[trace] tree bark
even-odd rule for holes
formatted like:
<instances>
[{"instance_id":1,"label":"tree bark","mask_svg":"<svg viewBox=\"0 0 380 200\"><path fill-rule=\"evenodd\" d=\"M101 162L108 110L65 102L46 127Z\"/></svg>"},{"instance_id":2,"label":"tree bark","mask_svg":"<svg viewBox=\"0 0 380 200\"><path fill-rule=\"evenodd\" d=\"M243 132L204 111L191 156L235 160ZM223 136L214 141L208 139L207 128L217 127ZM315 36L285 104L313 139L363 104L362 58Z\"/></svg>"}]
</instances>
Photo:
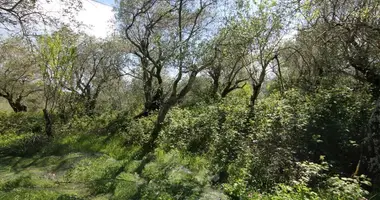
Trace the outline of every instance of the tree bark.
<instances>
[{"instance_id":1,"label":"tree bark","mask_svg":"<svg viewBox=\"0 0 380 200\"><path fill-rule=\"evenodd\" d=\"M138 119L140 118L149 116L151 113L157 110L159 110L160 106L161 106L163 93L162 89L157 89L156 93L150 101L146 101L144 104L144 110L133 118Z\"/></svg>"},{"instance_id":2,"label":"tree bark","mask_svg":"<svg viewBox=\"0 0 380 200\"><path fill-rule=\"evenodd\" d=\"M165 101L160 108L159 111L154 128L151 134L151 137L148 143L144 146L143 151L143 155L148 153L154 149L156 144L155 143L158 136L164 125L163 123L170 109L180 101L189 92L193 85L196 78L196 74L199 72L195 71L193 72L192 72L186 85L177 95L177 93L176 89L173 90L171 95L168 100ZM176 88L175 84L172 88Z\"/></svg>"},{"instance_id":3,"label":"tree bark","mask_svg":"<svg viewBox=\"0 0 380 200\"><path fill-rule=\"evenodd\" d=\"M218 96L219 86L219 77L215 78L213 78L212 94L212 98L214 99L218 99L219 95Z\"/></svg>"},{"instance_id":4,"label":"tree bark","mask_svg":"<svg viewBox=\"0 0 380 200\"><path fill-rule=\"evenodd\" d=\"M375 108L373 112L369 121L368 128L368 133L367 142L369 154L368 156L369 168L371 172L375 175L380 175L380 98L378 98ZM379 178L377 178L379 179L374 181L380 181ZM375 177L379 177L380 176L373 176Z\"/></svg>"},{"instance_id":5,"label":"tree bark","mask_svg":"<svg viewBox=\"0 0 380 200\"><path fill-rule=\"evenodd\" d=\"M13 100L9 98L9 99L6 100L10 103L9 104L13 110L13 111L17 113L20 112L26 112L27 110L27 106L26 106L23 104L22 104L20 100L13 101Z\"/></svg>"},{"instance_id":6,"label":"tree bark","mask_svg":"<svg viewBox=\"0 0 380 200\"><path fill-rule=\"evenodd\" d=\"M45 132L48 137L53 137L52 122L51 116L46 108L42 110L44 111L43 112L45 121Z\"/></svg>"},{"instance_id":7,"label":"tree bark","mask_svg":"<svg viewBox=\"0 0 380 200\"><path fill-rule=\"evenodd\" d=\"M165 103L161 108L159 111L155 124L155 125L151 134L151 136L149 140L143 147L142 152L138 155L137 159L143 159L143 157L149 154L149 153L155 149L156 145L156 141L159 135L159 134L162 129L164 125L163 123L166 117L166 116L170 109L175 103L171 102L172 103ZM139 174L140 173L142 169L139 169L141 170L137 170Z\"/></svg>"},{"instance_id":8,"label":"tree bark","mask_svg":"<svg viewBox=\"0 0 380 200\"><path fill-rule=\"evenodd\" d=\"M252 85L253 92L250 98L249 113L249 119L254 119L255 115L255 105L259 94L261 89L261 85L262 85L261 83L257 85Z\"/></svg>"},{"instance_id":9,"label":"tree bark","mask_svg":"<svg viewBox=\"0 0 380 200\"><path fill-rule=\"evenodd\" d=\"M164 104L160 110L158 114L156 122L153 130L151 135L150 144L151 149L155 148L155 142L158 137L160 132L162 129L164 124L163 123L170 109L175 103L176 102L170 102L165 104Z\"/></svg>"},{"instance_id":10,"label":"tree bark","mask_svg":"<svg viewBox=\"0 0 380 200\"><path fill-rule=\"evenodd\" d=\"M213 68L212 71L209 72L209 74L212 79L211 96L214 99L218 99L219 95L218 96L220 84L219 82L221 74L220 69L221 68Z\"/></svg>"},{"instance_id":11,"label":"tree bark","mask_svg":"<svg viewBox=\"0 0 380 200\"><path fill-rule=\"evenodd\" d=\"M159 109L162 103L163 91L162 87L163 83L163 81L161 75L162 65L157 63L156 63L151 71L149 73L149 63L147 59L142 57L141 61L143 69L144 94L145 98L144 108L143 111L134 117L136 119L149 116L151 113ZM156 90L153 89L153 79L156 78L158 86ZM153 73L153 69L157 70Z\"/></svg>"}]
</instances>

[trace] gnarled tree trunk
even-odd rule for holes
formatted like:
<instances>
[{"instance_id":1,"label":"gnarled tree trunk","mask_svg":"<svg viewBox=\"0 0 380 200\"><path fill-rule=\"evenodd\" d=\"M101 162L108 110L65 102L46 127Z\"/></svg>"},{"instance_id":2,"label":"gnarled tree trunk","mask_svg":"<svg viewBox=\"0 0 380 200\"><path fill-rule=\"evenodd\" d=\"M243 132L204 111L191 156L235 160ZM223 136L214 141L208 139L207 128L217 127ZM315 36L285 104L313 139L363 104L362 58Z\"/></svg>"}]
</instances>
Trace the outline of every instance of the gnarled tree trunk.
<instances>
[{"instance_id":1,"label":"gnarled tree trunk","mask_svg":"<svg viewBox=\"0 0 380 200\"><path fill-rule=\"evenodd\" d=\"M27 106L26 106L20 102L22 101L20 100L13 101L10 97L9 99L6 100L10 103L9 104L13 110L13 111L17 113L18 112L26 112L27 110Z\"/></svg>"},{"instance_id":2,"label":"gnarled tree trunk","mask_svg":"<svg viewBox=\"0 0 380 200\"><path fill-rule=\"evenodd\" d=\"M150 100L146 100L145 104L144 102L144 107L143 111L134 117L136 119L149 116L151 113L159 109L161 105L162 100L163 92L161 88L158 88L155 94Z\"/></svg>"},{"instance_id":3,"label":"gnarled tree trunk","mask_svg":"<svg viewBox=\"0 0 380 200\"><path fill-rule=\"evenodd\" d=\"M12 94L11 94L7 92L1 93L0 91L0 97L1 97L5 98L8 102L10 106L13 110L13 111L17 113L18 112L26 112L27 110L27 106L26 106L21 102L23 98L23 96L21 95L18 96L18 98L14 99Z\"/></svg>"}]
</instances>

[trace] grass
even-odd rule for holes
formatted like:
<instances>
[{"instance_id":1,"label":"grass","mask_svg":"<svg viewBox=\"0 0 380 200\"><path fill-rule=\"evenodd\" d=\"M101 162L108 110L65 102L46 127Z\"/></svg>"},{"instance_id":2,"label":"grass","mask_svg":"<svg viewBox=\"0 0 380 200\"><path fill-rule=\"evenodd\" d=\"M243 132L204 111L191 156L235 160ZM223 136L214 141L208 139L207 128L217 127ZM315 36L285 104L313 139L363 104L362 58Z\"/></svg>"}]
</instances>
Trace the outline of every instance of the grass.
<instances>
[{"instance_id":1,"label":"grass","mask_svg":"<svg viewBox=\"0 0 380 200\"><path fill-rule=\"evenodd\" d=\"M0 135L0 186L0 200L23 199L61 199L98 199L182 199L225 199L222 193L207 187L208 181L207 161L201 157L186 155L174 150L167 152L159 149L151 155L154 159L146 165L140 176L134 171L141 165L141 160L136 160L135 155L139 152L140 148L136 146L125 146L122 136L113 136L94 134L81 134L61 135L49 140L35 133L25 133L17 134L13 132L8 132Z\"/></svg>"}]
</instances>

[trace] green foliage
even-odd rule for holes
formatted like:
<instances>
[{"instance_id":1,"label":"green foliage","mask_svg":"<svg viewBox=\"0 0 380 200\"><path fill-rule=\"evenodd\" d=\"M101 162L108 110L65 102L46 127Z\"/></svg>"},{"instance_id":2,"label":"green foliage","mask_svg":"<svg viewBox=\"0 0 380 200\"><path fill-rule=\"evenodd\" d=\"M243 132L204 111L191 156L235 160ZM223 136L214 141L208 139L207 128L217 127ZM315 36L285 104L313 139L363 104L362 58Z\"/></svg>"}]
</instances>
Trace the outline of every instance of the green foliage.
<instances>
[{"instance_id":1,"label":"green foliage","mask_svg":"<svg viewBox=\"0 0 380 200\"><path fill-rule=\"evenodd\" d=\"M317 199L321 199L321 197L320 197L308 187L304 185L300 184L300 185L291 186L283 185L279 185L277 189L276 190L275 195L272 196L271 199L285 200L298 199L311 199L309 200Z\"/></svg>"},{"instance_id":2,"label":"green foliage","mask_svg":"<svg viewBox=\"0 0 380 200\"><path fill-rule=\"evenodd\" d=\"M302 159L310 159L314 162L319 161L321 155L324 155L331 163L337 171L344 172L350 175L354 171L360 155L359 143L361 139L365 137L365 128L370 112L372 106L368 98L362 98L369 94L365 93L359 94L346 87L339 87L330 89L321 89L312 94L306 94L296 90L292 90L285 92L283 96L279 93L273 93L267 98L258 104L258 120L252 123L256 126L254 131L263 135L257 135L260 141L267 141L264 152L271 152L271 156L275 155L278 150L287 152L280 152L283 155L289 154L288 161L295 154Z\"/></svg>"},{"instance_id":3,"label":"green foliage","mask_svg":"<svg viewBox=\"0 0 380 200\"><path fill-rule=\"evenodd\" d=\"M41 113L0 113L0 152L15 155L30 155L35 153L39 151L43 145L45 145L47 142L46 138L40 133L44 130L43 122L43 118Z\"/></svg>"},{"instance_id":4,"label":"green foliage","mask_svg":"<svg viewBox=\"0 0 380 200\"><path fill-rule=\"evenodd\" d=\"M278 93L267 97L267 101L260 101L257 108L257 116L265 116L265 121L259 118L246 128L246 106L232 97L210 106L194 107L190 109L177 108L172 111L169 118L170 125L165 128L159 140L160 148L150 155L152 159L144 167L141 174L135 173L142 163L134 157L144 142L153 122L149 117L133 121L117 119L113 116L107 115L91 118L86 117L73 119L67 124L62 125L56 137L51 141L38 146L38 151L29 151L32 143L21 142L32 140L34 134L22 132L17 136L7 130L7 134L2 135L6 140L2 143L4 147L16 147L16 144L27 147L23 152L31 152L31 159L21 158L5 165L12 165L20 169L29 166L39 167L48 166L45 170L57 170L53 178L38 178L34 172L2 182L1 191L8 191L4 199L13 198L23 192L36 199L81 198L87 195L109 199L227 199L226 195L243 199L353 199L365 196L367 193L361 186L368 183L366 179L330 175L330 171L336 167L322 163L321 165L309 162L294 162L294 153L303 141L300 135L305 134L314 110L309 107L313 103L308 96L301 95L299 91L294 90L285 93L286 99ZM66 191L61 193L34 192L35 187L51 188L62 187L66 184L78 184L78 191L87 190L81 195L75 191ZM216 174L225 171L228 175L223 183L210 187ZM118 131L122 131L122 135L115 134L106 127L113 127ZM64 157L46 157L52 154ZM214 188L220 188L223 193ZM25 189L32 190L27 193Z\"/></svg>"},{"instance_id":5,"label":"green foliage","mask_svg":"<svg viewBox=\"0 0 380 200\"><path fill-rule=\"evenodd\" d=\"M34 52L30 50L29 43L23 38L15 37L11 37L3 41L0 40L0 90L0 96L2 99L7 101L9 107L15 112L20 112L29 110L34 109L39 106L37 102L41 89L38 84L39 80L38 67L34 58ZM4 111L4 107L2 106L1 110Z\"/></svg>"},{"instance_id":6,"label":"green foliage","mask_svg":"<svg viewBox=\"0 0 380 200\"><path fill-rule=\"evenodd\" d=\"M100 132L100 134L106 135L107 134L111 134L112 129L117 127L108 127L111 126L121 126L118 124L113 124L113 122L117 120L116 118L116 114L108 113L105 114L91 117L86 115L82 116L83 115L75 115L66 123L62 124L59 130L60 130L61 134L66 135L66 134L81 133L85 132L88 133L97 134ZM102 131L106 131L105 133L101 132ZM103 129L107 128L107 130Z\"/></svg>"},{"instance_id":7,"label":"green foliage","mask_svg":"<svg viewBox=\"0 0 380 200\"><path fill-rule=\"evenodd\" d=\"M42 132L43 128L43 118L42 113L2 113L4 112L0 113L0 133L3 134L11 133L14 134L18 134L28 132L32 132L37 133Z\"/></svg>"},{"instance_id":8,"label":"green foliage","mask_svg":"<svg viewBox=\"0 0 380 200\"><path fill-rule=\"evenodd\" d=\"M114 193L113 199L121 199L119 200L126 199L132 199L136 194L137 196L139 192L139 188L145 181L136 174L128 173L122 172L124 173L122 173L116 177L116 181L117 181Z\"/></svg>"},{"instance_id":9,"label":"green foliage","mask_svg":"<svg viewBox=\"0 0 380 200\"><path fill-rule=\"evenodd\" d=\"M58 104L59 100L64 101L64 97L67 96L64 91L61 87L66 83L72 81L73 65L76 57L77 51L75 44L75 37L69 33L72 33L66 26L59 31L55 32L52 36L48 35L40 37L38 41L39 48L38 57L38 64L40 68L40 73L42 77L41 83L44 89L44 108L53 111L57 106L61 106L63 104Z\"/></svg>"},{"instance_id":10,"label":"green foliage","mask_svg":"<svg viewBox=\"0 0 380 200\"><path fill-rule=\"evenodd\" d=\"M157 116L154 115L136 120L128 120L129 124L124 127L121 131L121 134L125 139L126 144L136 145L141 145L148 141L150 136L150 134L154 126L154 121L156 117Z\"/></svg>"},{"instance_id":11,"label":"green foliage","mask_svg":"<svg viewBox=\"0 0 380 200\"><path fill-rule=\"evenodd\" d=\"M369 193L361 187L360 184L369 184L369 183L365 176L351 178L341 177L337 175L329 177L330 175L327 174L328 164L324 162L320 164L305 162L302 163L298 163L300 170L299 177L290 184L286 184L282 183L277 185L272 193L266 193L248 192L243 195L243 199L266 199L287 200L300 199L298 200L310 199L308 200L327 199L337 200L344 199L362 199ZM317 185L312 186L316 179L318 179Z\"/></svg>"},{"instance_id":12,"label":"green foliage","mask_svg":"<svg viewBox=\"0 0 380 200\"><path fill-rule=\"evenodd\" d=\"M8 193L0 192L0 198L6 200L22 199L35 200L56 200L60 195L59 193L49 190L40 190L40 191L25 189L17 189Z\"/></svg>"},{"instance_id":13,"label":"green foliage","mask_svg":"<svg viewBox=\"0 0 380 200\"><path fill-rule=\"evenodd\" d=\"M327 194L328 192L330 198L333 199L359 199L369 194L368 191L364 190L361 186L366 185L366 186L370 186L371 184L367 178L363 175L359 177L356 177L350 178L335 176L331 177L327 179Z\"/></svg>"},{"instance_id":14,"label":"green foliage","mask_svg":"<svg viewBox=\"0 0 380 200\"><path fill-rule=\"evenodd\" d=\"M334 172L347 170L347 174L352 173L357 163L355 159L350 160L345 159L343 163L337 163L338 158L332 157L331 153L335 154L334 150L326 147L318 148L330 137L327 143L335 147L339 146L346 151L348 156L359 153L357 142L363 135L353 135L346 131L357 130L357 134L363 131L361 123L365 123L371 108L366 99L355 93L345 87L326 90L322 89L314 94L308 94L298 90L290 90L283 93L272 91L270 95L259 101L256 110L256 121L250 121L248 127L246 119L246 104L233 98L208 106L201 105L197 107L174 109L170 114L168 120L170 124L163 131L160 139L160 143L164 149L176 148L207 156L212 160L211 172L216 173L223 171L227 172L228 178L222 189L231 196L239 196L246 195L251 189L269 191L279 183L290 184L299 178L298 170L300 166L295 160L302 159L310 159L315 162L320 160L322 154L331 164L330 170ZM309 169L300 181L304 184L311 180L311 186L299 186L298 190L310 190L321 182L323 177L315 177L324 166L308 164ZM336 111L332 113L326 111L323 115L324 109L334 109L328 105L337 106ZM333 134L325 130L336 130ZM316 148L326 150L319 153ZM336 129L330 127L333 122ZM318 134L313 130L318 127ZM362 113L361 117L354 113ZM313 125L318 121L318 126Z\"/></svg>"}]
</instances>

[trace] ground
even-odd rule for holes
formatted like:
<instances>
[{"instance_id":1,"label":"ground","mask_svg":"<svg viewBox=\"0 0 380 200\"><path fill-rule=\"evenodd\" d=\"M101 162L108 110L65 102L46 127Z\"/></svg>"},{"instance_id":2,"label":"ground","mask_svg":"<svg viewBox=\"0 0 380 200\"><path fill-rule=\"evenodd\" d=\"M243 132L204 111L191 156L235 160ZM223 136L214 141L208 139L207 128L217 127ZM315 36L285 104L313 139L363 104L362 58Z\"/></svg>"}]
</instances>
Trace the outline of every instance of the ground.
<instances>
[{"instance_id":1,"label":"ground","mask_svg":"<svg viewBox=\"0 0 380 200\"><path fill-rule=\"evenodd\" d=\"M59 136L53 139L48 139L36 134L14 134L8 133L0 136L0 150L1 154L0 161L0 199L57 199L61 200L68 199L182 199L228 199L221 192L212 188L208 184L206 162L203 158L184 155L177 151L166 152L158 149L153 155L153 160L145 165L144 169L139 176L135 171L142 161L136 160L134 156L139 149L138 147L128 147L122 144L122 138L115 136L104 136L92 134Z\"/></svg>"}]
</instances>

